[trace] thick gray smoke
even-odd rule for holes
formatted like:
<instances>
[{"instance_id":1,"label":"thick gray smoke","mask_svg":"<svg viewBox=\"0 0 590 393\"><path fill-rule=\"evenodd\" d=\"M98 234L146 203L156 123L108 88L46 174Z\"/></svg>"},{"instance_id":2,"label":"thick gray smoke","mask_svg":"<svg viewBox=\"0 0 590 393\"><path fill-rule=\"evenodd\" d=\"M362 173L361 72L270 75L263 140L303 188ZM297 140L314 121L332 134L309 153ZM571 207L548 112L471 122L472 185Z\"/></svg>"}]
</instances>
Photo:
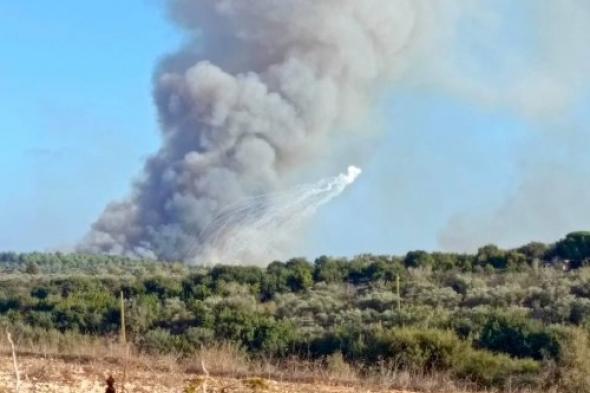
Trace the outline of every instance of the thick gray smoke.
<instances>
[{"instance_id":1,"label":"thick gray smoke","mask_svg":"<svg viewBox=\"0 0 590 393\"><path fill-rule=\"evenodd\" d=\"M161 149L146 162L143 177L136 182L128 199L110 204L93 226L83 245L88 251L179 260L194 259L195 241L206 226L226 207L241 199L282 189L290 175L306 166L320 155L329 157L332 139L361 123L384 85L392 81L422 44L429 33L424 28L433 11L426 2L406 0L176 0L168 2L173 20L187 32L189 40L182 50L164 59L156 72L154 94L159 113L163 140Z\"/></svg>"}]
</instances>

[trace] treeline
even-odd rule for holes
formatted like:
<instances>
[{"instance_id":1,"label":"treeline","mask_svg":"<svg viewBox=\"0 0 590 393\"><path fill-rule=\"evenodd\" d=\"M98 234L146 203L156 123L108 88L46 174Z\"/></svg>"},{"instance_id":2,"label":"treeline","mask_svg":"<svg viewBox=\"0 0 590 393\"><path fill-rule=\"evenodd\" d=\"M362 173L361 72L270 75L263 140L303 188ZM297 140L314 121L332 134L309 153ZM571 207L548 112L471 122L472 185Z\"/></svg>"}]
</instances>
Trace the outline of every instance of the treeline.
<instances>
[{"instance_id":1,"label":"treeline","mask_svg":"<svg viewBox=\"0 0 590 393\"><path fill-rule=\"evenodd\" d=\"M409 268L427 268L436 271L458 270L464 272L479 272L492 269L509 270L519 270L527 267L558 266L567 269L577 269L590 262L590 232L581 231L568 234L565 238L553 244L535 242L510 250L504 250L494 245L487 245L480 248L476 254L465 254L440 252L410 251L404 256L388 256L360 255L350 260L346 258L331 258L324 256L316 259L312 265L303 258L295 258L285 264L294 266L300 261L307 265L306 270L313 270L314 281L343 281L355 283L387 278L401 270ZM77 272L86 274L109 273L113 274L126 273L130 274L153 273L182 273L193 270L199 270L197 266L192 267L177 263L132 259L119 256L37 252L29 253L0 252L0 273L31 273L72 274ZM274 262L268 267L271 271L284 263ZM377 277L380 273L384 277Z\"/></svg>"},{"instance_id":2,"label":"treeline","mask_svg":"<svg viewBox=\"0 0 590 393\"><path fill-rule=\"evenodd\" d=\"M248 266L224 266L204 267L112 257L52 253L0 253L0 322L11 327L21 342L55 342L57 347L65 345L70 335L116 336L120 328L119 294L123 293L127 313L126 326L130 338L141 350L151 353L174 353L188 356L200 347L222 342L235 343L254 356L281 358L296 356L305 359L322 359L337 355L363 369L394 367L423 372L443 372L487 386L524 385L542 388L556 383L566 391L588 391L590 368L588 333L590 329L590 268L585 267L590 258L590 232L576 232L551 245L534 243L512 250L502 250L494 246L483 246L475 255L414 251L402 257L363 255L351 259L320 257L311 263L302 258L272 263L264 268Z\"/></svg>"}]
</instances>

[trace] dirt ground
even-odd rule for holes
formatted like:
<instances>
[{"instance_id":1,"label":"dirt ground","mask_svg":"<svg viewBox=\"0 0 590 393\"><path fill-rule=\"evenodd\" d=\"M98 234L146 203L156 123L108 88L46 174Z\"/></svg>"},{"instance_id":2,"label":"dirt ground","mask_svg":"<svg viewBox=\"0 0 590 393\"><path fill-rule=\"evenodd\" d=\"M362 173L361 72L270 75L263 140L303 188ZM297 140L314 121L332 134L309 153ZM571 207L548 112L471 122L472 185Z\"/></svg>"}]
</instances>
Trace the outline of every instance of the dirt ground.
<instances>
[{"instance_id":1,"label":"dirt ground","mask_svg":"<svg viewBox=\"0 0 590 393\"><path fill-rule=\"evenodd\" d=\"M208 393L246 393L253 392L286 393L371 393L379 391L361 387L319 383L297 383L272 380L264 378L208 377L194 373L169 372L145 369L125 370L125 377L122 370L112 364L96 362L80 362L32 356L22 356L18 359L21 381L19 393L104 393L106 388L105 380L110 374L115 378L117 392L121 392L122 383L126 393L203 393L203 383ZM15 375L11 356L2 355L0 359L0 393L16 392ZM386 393L402 393L404 392L391 390Z\"/></svg>"}]
</instances>

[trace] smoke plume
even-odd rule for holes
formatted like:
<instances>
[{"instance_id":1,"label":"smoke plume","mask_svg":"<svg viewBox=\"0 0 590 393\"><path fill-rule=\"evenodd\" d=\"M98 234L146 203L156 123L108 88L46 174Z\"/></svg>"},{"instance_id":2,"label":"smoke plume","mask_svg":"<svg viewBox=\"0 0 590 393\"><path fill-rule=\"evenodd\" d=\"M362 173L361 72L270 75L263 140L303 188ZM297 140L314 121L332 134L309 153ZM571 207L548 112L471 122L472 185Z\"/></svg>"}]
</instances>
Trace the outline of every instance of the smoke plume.
<instances>
[{"instance_id":1,"label":"smoke plume","mask_svg":"<svg viewBox=\"0 0 590 393\"><path fill-rule=\"evenodd\" d=\"M291 175L317 160L318 156L329 157L333 139L353 128L358 128L384 85L391 82L421 47L431 33L424 28L434 11L427 2L406 0L175 0L167 2L171 17L187 34L188 40L182 49L161 61L155 75L154 95L162 130L162 147L146 162L142 177L135 183L130 197L125 200L111 203L94 224L83 245L83 249L94 252L155 257L168 260L189 260L195 257L195 242L209 223L229 206L242 199L283 189Z\"/></svg>"}]
</instances>

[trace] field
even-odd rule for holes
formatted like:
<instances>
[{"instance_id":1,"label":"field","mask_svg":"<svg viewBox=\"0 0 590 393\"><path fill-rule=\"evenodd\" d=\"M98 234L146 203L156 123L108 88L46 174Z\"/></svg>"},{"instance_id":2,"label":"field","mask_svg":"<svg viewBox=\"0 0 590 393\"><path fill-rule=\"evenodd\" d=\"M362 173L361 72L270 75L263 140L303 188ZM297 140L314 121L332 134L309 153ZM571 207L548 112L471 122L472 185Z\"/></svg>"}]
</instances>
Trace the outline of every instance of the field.
<instances>
[{"instance_id":1,"label":"field","mask_svg":"<svg viewBox=\"0 0 590 393\"><path fill-rule=\"evenodd\" d=\"M319 376L304 378L291 378L287 375L251 376L228 373L206 377L200 370L190 369L183 370L164 362L158 365L136 364L126 370L124 375L119 363L90 358L84 359L69 359L28 354L19 358L19 368L22 380L20 388L21 393L35 392L40 393L104 393L106 386L105 380L111 375L115 378L119 390L123 379L126 393L143 393L202 392L204 386L207 392L241 393L252 392L285 393L331 393L374 392L401 393L406 391L363 386L358 381L345 383L341 381L326 379ZM0 392L14 391L15 379L12 356L3 353L0 359Z\"/></svg>"}]
</instances>

